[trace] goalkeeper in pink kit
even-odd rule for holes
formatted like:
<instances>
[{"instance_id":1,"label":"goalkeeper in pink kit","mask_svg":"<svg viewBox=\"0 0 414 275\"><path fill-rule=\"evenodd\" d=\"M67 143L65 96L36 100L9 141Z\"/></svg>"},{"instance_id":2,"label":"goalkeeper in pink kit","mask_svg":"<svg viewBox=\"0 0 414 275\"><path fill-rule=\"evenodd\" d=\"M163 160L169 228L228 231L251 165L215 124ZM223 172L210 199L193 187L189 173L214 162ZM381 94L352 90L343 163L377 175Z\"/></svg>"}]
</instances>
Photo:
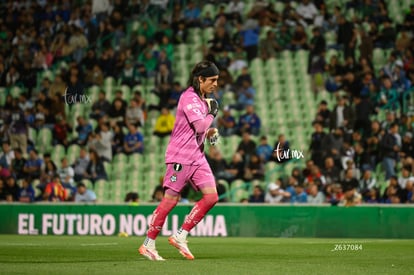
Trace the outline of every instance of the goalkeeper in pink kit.
<instances>
[{"instance_id":1,"label":"goalkeeper in pink kit","mask_svg":"<svg viewBox=\"0 0 414 275\"><path fill-rule=\"evenodd\" d=\"M213 62L203 61L193 67L189 81L189 86L182 94L178 103L175 123L165 155L166 169L163 185L165 191L163 199L153 213L153 217L148 229L146 238L139 250L140 254L151 260L164 260L156 250L155 241L168 215L177 204L181 191L188 182L194 189L202 192L203 196L194 206L192 210L177 233L168 238L169 243L176 248L186 258L190 260L195 259L187 245L187 235L204 217L207 213L218 201L215 179L204 154L204 141L212 123L218 112L218 104L216 100L206 98L207 95L212 93L216 90L219 71ZM210 140L211 145L217 141L218 133L215 133Z\"/></svg>"}]
</instances>

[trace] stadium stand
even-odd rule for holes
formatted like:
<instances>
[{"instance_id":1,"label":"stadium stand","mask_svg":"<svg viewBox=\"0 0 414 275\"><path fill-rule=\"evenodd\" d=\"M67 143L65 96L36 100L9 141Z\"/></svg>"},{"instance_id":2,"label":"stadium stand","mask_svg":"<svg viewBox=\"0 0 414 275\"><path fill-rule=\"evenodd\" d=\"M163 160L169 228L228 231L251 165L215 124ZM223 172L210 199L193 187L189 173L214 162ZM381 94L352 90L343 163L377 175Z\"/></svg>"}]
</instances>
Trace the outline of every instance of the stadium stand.
<instances>
[{"instance_id":1,"label":"stadium stand","mask_svg":"<svg viewBox=\"0 0 414 275\"><path fill-rule=\"evenodd\" d=\"M58 168L64 156L74 166L83 146L88 152L97 151L101 165L86 163L94 174L102 167L107 177L93 180L94 176L80 180L97 194L98 202L123 202L127 193L138 192L141 202L153 201L152 195L164 173L164 154L169 138L152 135L161 107L169 108L173 115L180 90L185 89L191 66L204 59L214 61L221 69L219 88L215 95L222 107L230 110L236 134L222 137L215 153L209 154L210 148L206 142L206 154L215 174L222 201L240 202L248 200L257 184L279 202L302 203L297 186L304 186L307 196L317 196L309 191L316 184L324 203L352 205L362 203L413 203L414 145L414 104L411 84L414 80L413 66L414 42L414 5L407 1L378 0L370 1L233 1L127 1L79 1L2 1L0 29L1 48L0 61L0 135L4 144L0 160L2 177L26 178L27 172L18 173L30 161L29 151L36 148L43 163L41 177L28 179L34 187L32 201L60 199L58 195L45 198L41 193L54 174L47 169L49 160ZM247 90L254 93L254 109L260 121L260 131L245 142L242 136L247 128L239 128L239 118L247 111L235 108ZM262 136L266 136L272 150L257 163L250 163ZM19 194L12 194L4 180L0 190L0 200L19 201ZM125 116L127 110L138 122L143 116L144 124L139 123L138 132L130 132ZM126 144L141 147L134 153L125 150ZM265 172L264 178L255 178L254 174L262 168ZM87 125L79 125L78 117L87 118ZM25 160L15 158L19 147ZM333 168L329 166L328 158L333 158ZM136 101L136 107L129 107L132 100ZM74 186L65 186L74 194ZM190 192L190 201L196 197ZM65 200L74 200L70 194ZM378 122L380 127L370 126Z\"/></svg>"}]
</instances>

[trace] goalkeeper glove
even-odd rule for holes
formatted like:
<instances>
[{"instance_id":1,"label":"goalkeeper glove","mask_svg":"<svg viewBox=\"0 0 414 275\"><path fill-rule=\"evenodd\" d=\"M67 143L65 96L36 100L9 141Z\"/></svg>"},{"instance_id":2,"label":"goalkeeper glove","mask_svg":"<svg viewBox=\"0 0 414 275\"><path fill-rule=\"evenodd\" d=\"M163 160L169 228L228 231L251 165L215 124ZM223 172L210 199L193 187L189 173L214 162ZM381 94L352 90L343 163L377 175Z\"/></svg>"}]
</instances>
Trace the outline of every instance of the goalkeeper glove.
<instances>
[{"instance_id":1,"label":"goalkeeper glove","mask_svg":"<svg viewBox=\"0 0 414 275\"><path fill-rule=\"evenodd\" d=\"M209 114L212 114L215 118L218 112L219 108L218 102L215 99L209 98L204 100L208 103L207 104L209 109Z\"/></svg>"}]
</instances>

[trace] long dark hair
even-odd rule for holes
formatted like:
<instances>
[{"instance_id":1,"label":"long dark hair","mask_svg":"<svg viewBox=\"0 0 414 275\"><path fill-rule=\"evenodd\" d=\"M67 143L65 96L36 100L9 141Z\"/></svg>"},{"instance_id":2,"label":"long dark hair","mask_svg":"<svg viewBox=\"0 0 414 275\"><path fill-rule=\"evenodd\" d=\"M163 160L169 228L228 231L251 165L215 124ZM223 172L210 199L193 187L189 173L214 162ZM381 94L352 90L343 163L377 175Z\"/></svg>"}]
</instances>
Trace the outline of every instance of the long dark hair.
<instances>
[{"instance_id":1,"label":"long dark hair","mask_svg":"<svg viewBox=\"0 0 414 275\"><path fill-rule=\"evenodd\" d=\"M194 88L195 92L201 95L200 88L200 84L198 78L198 77L202 76L203 80L207 77L202 75L203 71L207 71L205 70L209 68L213 68L218 71L218 70L216 66L213 62L204 60L198 63L194 66L192 70L187 85Z\"/></svg>"}]
</instances>

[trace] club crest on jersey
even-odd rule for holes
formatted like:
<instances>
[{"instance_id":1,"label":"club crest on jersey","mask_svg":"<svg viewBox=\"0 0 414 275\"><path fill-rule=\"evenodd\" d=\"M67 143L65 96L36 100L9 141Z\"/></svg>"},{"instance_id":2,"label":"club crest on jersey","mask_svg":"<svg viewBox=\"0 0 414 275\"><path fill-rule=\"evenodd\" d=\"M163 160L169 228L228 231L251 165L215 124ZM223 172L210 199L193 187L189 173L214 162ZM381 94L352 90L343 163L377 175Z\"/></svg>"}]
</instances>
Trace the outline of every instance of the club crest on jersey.
<instances>
[{"instance_id":1,"label":"club crest on jersey","mask_svg":"<svg viewBox=\"0 0 414 275\"><path fill-rule=\"evenodd\" d=\"M170 177L170 181L172 182L176 182L177 180L177 176L178 175L174 174Z\"/></svg>"},{"instance_id":2,"label":"club crest on jersey","mask_svg":"<svg viewBox=\"0 0 414 275\"><path fill-rule=\"evenodd\" d=\"M174 163L173 167L175 172L176 170L178 172L182 170L182 165L178 163Z\"/></svg>"}]
</instances>

